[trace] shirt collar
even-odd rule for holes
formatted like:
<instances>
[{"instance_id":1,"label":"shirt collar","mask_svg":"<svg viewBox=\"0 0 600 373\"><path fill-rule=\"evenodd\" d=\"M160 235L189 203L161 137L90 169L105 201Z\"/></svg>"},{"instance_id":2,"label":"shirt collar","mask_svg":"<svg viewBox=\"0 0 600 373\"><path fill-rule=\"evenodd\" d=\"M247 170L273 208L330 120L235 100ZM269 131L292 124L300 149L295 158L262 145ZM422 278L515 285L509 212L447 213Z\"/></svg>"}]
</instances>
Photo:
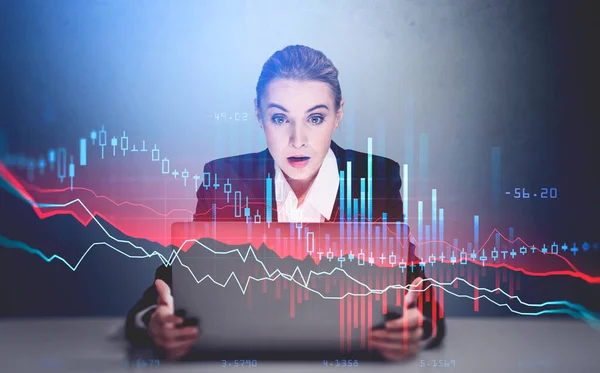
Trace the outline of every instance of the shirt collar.
<instances>
[{"instance_id":1,"label":"shirt collar","mask_svg":"<svg viewBox=\"0 0 600 373\"><path fill-rule=\"evenodd\" d=\"M330 220L336 197L339 186L339 172L336 158L334 153L330 148L305 199L304 204L308 203L312 206L322 215L328 220ZM284 202L289 198L296 197L294 193L277 164L275 163L275 170L276 200ZM276 186L281 184L281 189Z\"/></svg>"}]
</instances>

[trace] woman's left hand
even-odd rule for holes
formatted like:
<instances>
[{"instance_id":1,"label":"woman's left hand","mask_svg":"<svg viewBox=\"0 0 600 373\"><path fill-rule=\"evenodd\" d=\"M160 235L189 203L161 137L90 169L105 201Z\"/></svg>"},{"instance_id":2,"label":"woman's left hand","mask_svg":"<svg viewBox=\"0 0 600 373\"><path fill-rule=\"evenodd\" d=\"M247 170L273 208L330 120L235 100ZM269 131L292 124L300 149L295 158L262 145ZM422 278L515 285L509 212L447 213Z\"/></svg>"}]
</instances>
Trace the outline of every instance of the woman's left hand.
<instances>
[{"instance_id":1,"label":"woman's left hand","mask_svg":"<svg viewBox=\"0 0 600 373\"><path fill-rule=\"evenodd\" d=\"M370 336L370 341L373 347L381 353L383 357L389 360L405 360L416 355L420 351L423 333L423 329L419 324L419 320L422 320L423 316L419 310L414 304L422 288L423 279L419 277L412 282L408 293L405 298L403 316L397 319L389 321L385 324L385 329L379 330L371 330Z\"/></svg>"}]
</instances>

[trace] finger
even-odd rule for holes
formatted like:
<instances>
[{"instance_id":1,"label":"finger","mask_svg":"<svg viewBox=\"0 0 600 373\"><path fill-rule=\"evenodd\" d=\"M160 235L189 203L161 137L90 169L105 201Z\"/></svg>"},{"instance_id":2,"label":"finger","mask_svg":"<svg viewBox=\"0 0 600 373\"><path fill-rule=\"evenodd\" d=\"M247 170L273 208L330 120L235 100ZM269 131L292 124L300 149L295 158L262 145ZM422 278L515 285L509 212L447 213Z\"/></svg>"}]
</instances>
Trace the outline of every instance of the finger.
<instances>
[{"instance_id":1,"label":"finger","mask_svg":"<svg viewBox=\"0 0 600 373\"><path fill-rule=\"evenodd\" d=\"M418 349L419 345L418 343L403 344L403 343L385 341L381 340L372 339L370 342L373 347L381 351L393 352L400 353L406 353Z\"/></svg>"},{"instance_id":2,"label":"finger","mask_svg":"<svg viewBox=\"0 0 600 373\"><path fill-rule=\"evenodd\" d=\"M162 304L168 306L173 312L173 299L169 286L162 280L158 279L155 281L155 285L159 296L157 302L160 306Z\"/></svg>"},{"instance_id":3,"label":"finger","mask_svg":"<svg viewBox=\"0 0 600 373\"><path fill-rule=\"evenodd\" d=\"M195 342L197 338L198 337L186 337L185 339L177 340L170 339L164 341L164 348L167 350L176 350L184 348L188 348L192 346Z\"/></svg>"},{"instance_id":4,"label":"finger","mask_svg":"<svg viewBox=\"0 0 600 373\"><path fill-rule=\"evenodd\" d=\"M186 317L188 318L184 318L183 322L177 325L176 327L179 328L183 328L191 326L198 326L199 324L199 319L195 317Z\"/></svg>"},{"instance_id":5,"label":"finger","mask_svg":"<svg viewBox=\"0 0 600 373\"><path fill-rule=\"evenodd\" d=\"M419 327L412 331L390 332L383 336L373 335L373 339L377 339L379 340L386 341L394 343L399 343L410 344L418 342L422 339L423 333L423 328Z\"/></svg>"},{"instance_id":6,"label":"finger","mask_svg":"<svg viewBox=\"0 0 600 373\"><path fill-rule=\"evenodd\" d=\"M191 335L179 337L168 337L164 334L156 339L157 345L165 350L175 349L189 345L193 344L197 339L199 335Z\"/></svg>"},{"instance_id":7,"label":"finger","mask_svg":"<svg viewBox=\"0 0 600 373\"><path fill-rule=\"evenodd\" d=\"M386 330L390 331L405 330L413 330L419 327L419 320L423 317L419 310L415 308L412 308L407 310L403 317L393 320L386 322L385 326Z\"/></svg>"},{"instance_id":8,"label":"finger","mask_svg":"<svg viewBox=\"0 0 600 373\"><path fill-rule=\"evenodd\" d=\"M184 321L182 318L173 314L167 306L161 305L155 311L153 317L155 317L159 324L159 325L164 326L170 324L178 324Z\"/></svg>"},{"instance_id":9,"label":"finger","mask_svg":"<svg viewBox=\"0 0 600 373\"><path fill-rule=\"evenodd\" d=\"M387 339L389 332L386 330L372 330L369 335L369 338L374 339L384 340Z\"/></svg>"},{"instance_id":10,"label":"finger","mask_svg":"<svg viewBox=\"0 0 600 373\"><path fill-rule=\"evenodd\" d=\"M405 308L408 308L414 304L417 300L417 298L420 294L423 287L423 280L421 277L417 277L411 284L408 288L408 293L406 294L405 303L404 301Z\"/></svg>"},{"instance_id":11,"label":"finger","mask_svg":"<svg viewBox=\"0 0 600 373\"><path fill-rule=\"evenodd\" d=\"M196 327L188 327L180 329L174 328L167 328L164 333L164 336L169 339L175 339L173 340L181 339L185 339L188 337L192 337L196 338L198 336L199 332L198 328Z\"/></svg>"},{"instance_id":12,"label":"finger","mask_svg":"<svg viewBox=\"0 0 600 373\"><path fill-rule=\"evenodd\" d=\"M164 316L159 318L159 321L162 326L170 326L179 324L183 322L183 319L177 316L170 314Z\"/></svg>"},{"instance_id":13,"label":"finger","mask_svg":"<svg viewBox=\"0 0 600 373\"><path fill-rule=\"evenodd\" d=\"M418 342L422 340L423 332L422 328L417 328L416 330L410 331L389 332L381 333L373 333L370 337L371 340L377 341L394 343L405 344L410 344Z\"/></svg>"}]
</instances>

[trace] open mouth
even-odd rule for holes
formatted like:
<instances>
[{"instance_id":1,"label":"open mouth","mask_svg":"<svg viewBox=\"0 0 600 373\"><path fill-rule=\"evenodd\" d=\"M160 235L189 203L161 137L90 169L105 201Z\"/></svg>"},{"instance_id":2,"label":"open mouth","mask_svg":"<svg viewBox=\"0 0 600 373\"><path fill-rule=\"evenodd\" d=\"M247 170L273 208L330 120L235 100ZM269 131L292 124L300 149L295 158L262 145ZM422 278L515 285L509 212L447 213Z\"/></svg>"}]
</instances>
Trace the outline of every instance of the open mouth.
<instances>
[{"instance_id":1,"label":"open mouth","mask_svg":"<svg viewBox=\"0 0 600 373\"><path fill-rule=\"evenodd\" d=\"M305 167L308 163L310 159L310 157L306 156L293 156L287 158L289 163L292 167L299 168Z\"/></svg>"}]
</instances>

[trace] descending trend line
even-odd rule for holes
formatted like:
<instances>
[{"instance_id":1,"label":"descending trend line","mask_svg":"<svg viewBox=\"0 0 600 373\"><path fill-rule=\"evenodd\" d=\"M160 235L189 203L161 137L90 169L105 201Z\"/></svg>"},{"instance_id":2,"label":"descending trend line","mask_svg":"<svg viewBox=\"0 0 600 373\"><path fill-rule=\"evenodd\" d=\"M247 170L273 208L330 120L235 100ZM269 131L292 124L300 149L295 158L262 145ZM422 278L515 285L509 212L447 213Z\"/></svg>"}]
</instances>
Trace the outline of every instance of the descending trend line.
<instances>
[{"instance_id":1,"label":"descending trend line","mask_svg":"<svg viewBox=\"0 0 600 373\"><path fill-rule=\"evenodd\" d=\"M117 202L109 197L103 195L99 195L92 189L84 187L67 187L60 189L44 189L19 178L19 182L28 190L33 190L37 192L46 194L68 192L74 190L81 190L89 192L99 199L103 199L107 200L118 207L125 205L129 205L133 207L139 207L148 210L161 217L167 217L176 212L186 212L192 215L205 215L211 212L212 208L203 213L199 213L186 209L172 209L166 213L161 213L149 206L139 203L134 203L129 201ZM475 251L475 255L481 253L486 244L491 240L494 234L498 234L505 241L510 244L514 244L518 241L530 250L533 246L528 244L519 236L512 240L509 239L496 228L494 228L482 245ZM544 252L539 248L534 248L535 251L548 255L556 256L565 261L570 268L577 272L578 270L567 258L558 253ZM460 252L459 248L444 241L438 240L430 240L417 243L422 246L434 243L439 243L456 250ZM226 205L216 208L221 210L233 206L231 205ZM380 217L374 221L382 220ZM388 232L393 233L389 228ZM444 262L441 258L439 261ZM274 211L277 210L273 207Z\"/></svg>"},{"instance_id":2,"label":"descending trend line","mask_svg":"<svg viewBox=\"0 0 600 373\"><path fill-rule=\"evenodd\" d=\"M152 212L161 217L167 217L177 211L187 212L193 215L205 215L211 212L212 208L202 213L197 213L187 209L173 209L166 213L161 213L149 206L139 203L134 203L129 201L117 202L107 196L99 195L92 189L84 187L67 187L60 189L41 188L22 179L17 181L27 189L46 194L51 193L60 193L75 190L81 190L89 192L99 199L105 199L118 207L126 205L143 208ZM475 251L475 255L481 253L486 244L491 240L495 233L500 235L504 241L510 244L515 244L518 240L524 246L530 249L534 246L528 244L519 236L512 240L509 239L496 228L494 228L482 245ZM578 270L567 258L558 253L545 253L539 248L534 248L535 251L548 255L556 256L565 261L568 266L577 272ZM455 250L460 251L459 248L444 241L438 240L430 240L417 243L421 246L434 243L440 243ZM219 210L232 207L234 205L223 205L216 208ZM379 217L375 222L380 221ZM390 229L389 233L394 233ZM276 207L272 208L276 211Z\"/></svg>"},{"instance_id":3,"label":"descending trend line","mask_svg":"<svg viewBox=\"0 0 600 373\"><path fill-rule=\"evenodd\" d=\"M90 219L85 222L76 215L69 212L65 213L71 215L83 225L87 227L92 220L97 223L107 236L116 241L122 243L128 243L133 247L141 250L148 254L142 247L136 245L129 241L118 239L112 236L96 218L96 216L100 216L110 224L116 226L111 223L110 219L97 212L96 214L92 213L82 201L78 198L67 203L61 204L47 204L37 203L27 192L11 173L6 168L0 161L0 173L10 188L9 191L16 195L30 204L40 219L42 219L59 214L60 212L43 213L39 208L48 208L57 207L64 208L76 203L80 204L90 216ZM559 271L535 272L520 268L504 263L497 264L493 263L487 263L487 266L493 268L507 268L516 272L521 272L527 275L541 277L556 275L568 275L574 277L580 278L589 283L600 283L600 277L594 277L580 271L569 261L565 258L557 254L551 254L558 256L569 264L573 271L569 271L563 270ZM474 264L479 265L477 261L467 258L466 260ZM440 262L448 263L451 261L446 261L440 260ZM444 242L443 243L451 247L455 247ZM440 241L431 241L435 243ZM423 246L423 243L418 244Z\"/></svg>"},{"instance_id":4,"label":"descending trend line","mask_svg":"<svg viewBox=\"0 0 600 373\"><path fill-rule=\"evenodd\" d=\"M161 217L167 217L176 211L186 212L192 215L208 215L212 210L212 208L204 212L199 213L186 209L173 209L166 213L161 213L149 206L140 203L136 203L128 201L118 202L107 196L99 195L92 189L84 187L80 187L74 186L73 188L69 187L61 188L42 188L26 181L13 175L16 180L28 190L32 190L44 194L68 192L74 190L81 190L89 192L99 199L103 199L107 200L118 207L126 205L143 208L152 212ZM480 247L473 253L477 254L481 253L485 246L492 238L496 233L505 241L510 244L515 244L518 240L524 246L530 249L534 246L529 244L519 236L512 240L509 239L495 227ZM534 248L535 251L548 255L557 256L566 262L574 271L578 271L576 267L565 257L559 253L543 252L541 248ZM418 244L422 246L433 243L440 243L460 252L459 248L444 241L437 240L423 241ZM217 207L217 210L222 210L226 208L230 208L235 205L225 205ZM253 204L261 204L267 207L267 203L259 203L253 202ZM381 221L381 218L378 218L373 221L376 222ZM276 207L271 206L276 213ZM388 229L389 233L395 233ZM360 218L360 212L357 217Z\"/></svg>"},{"instance_id":5,"label":"descending trend line","mask_svg":"<svg viewBox=\"0 0 600 373\"><path fill-rule=\"evenodd\" d=\"M210 280L215 284L225 288L233 277L240 288L241 292L245 295L251 280L258 281L274 281L280 277L293 282L325 299L339 300L351 296L366 296L372 294L382 294L391 289L403 289L408 290L412 285L390 285L383 289L373 289L347 273L344 269L337 267L329 271L316 272L311 270L306 278L297 265L291 275L281 272L278 268L270 273L263 262L257 256L251 245L244 256L238 248L220 252L214 250L195 239L185 241L177 250L172 252L168 260L163 260L165 256L155 251L144 256L130 255L105 242L99 242L92 244L78 262L74 266L58 255L46 256L41 250L32 248L20 241L14 241L0 235L0 245L21 249L31 254L36 254L47 262L57 259L66 264L72 271L76 270L87 253L94 247L98 245L104 245L129 258L141 259L158 255L165 265L172 265L175 259L190 272L196 282L200 283L206 279ZM600 330L600 320L583 306L566 301L550 301L539 304L525 302L518 296L509 295L501 288L490 289L477 287L462 278L456 277L450 282L440 282L431 278L422 279L432 283L425 288L417 291L424 292L432 286L439 288L451 295L460 298L475 300L483 298L500 307L505 307L513 313L525 316L537 316L549 313L567 314L575 318L579 315L591 326ZM245 264L251 253L254 260L261 265L268 277L259 278L250 275L244 286L233 271L222 285L208 274L199 280L188 265L182 263L179 253L186 244L192 242L197 243L214 254L223 255L237 253ZM362 287L368 289L368 293L356 293L348 292L342 296L327 296L309 287L311 277L325 275L331 276L337 271L342 272L345 276ZM515 299L524 306L540 308L550 305L567 306L569 309L549 310L544 310L537 312L525 312L514 310L508 303L499 303L485 295L474 297L468 295L455 293L445 288L454 284L457 280L474 289L490 293L498 291L510 299ZM297 272L303 281L299 283L295 278Z\"/></svg>"},{"instance_id":6,"label":"descending trend line","mask_svg":"<svg viewBox=\"0 0 600 373\"><path fill-rule=\"evenodd\" d=\"M539 277L544 277L556 275L568 275L574 277L580 278L589 283L600 283L600 277L594 277L579 271L571 264L575 271L568 271L564 270L558 271L536 272L530 271L523 268L520 268L504 263L499 264L489 263L486 266L494 268L507 268L516 272L521 272L528 275ZM83 206L87 212L91 214L89 210L81 200L77 199L65 204L37 204L38 207L64 207L77 202ZM100 222L96 218L92 216L93 220L102 227L102 228L109 237L114 239L104 228ZM477 261L467 258L468 261L474 264L479 265ZM445 261L440 260L438 261L445 263L450 263L449 259ZM129 242L125 241L121 240L121 242Z\"/></svg>"},{"instance_id":7,"label":"descending trend line","mask_svg":"<svg viewBox=\"0 0 600 373\"><path fill-rule=\"evenodd\" d=\"M139 207L148 210L161 217L166 217L170 216L173 212L186 212L193 216L194 212L188 209L172 209L165 213L162 213L147 205L140 203L136 203L128 201L117 202L109 197L104 195L99 195L92 189L84 187L79 187L75 186L71 189L70 187L66 187L61 189L45 189L29 183L28 183L22 179L18 181L28 190L32 190L36 192L44 194L55 193L69 192L73 190L79 190L86 191L94 195L95 198L100 199L104 199L110 202L114 205L118 207L122 206L127 205L134 207Z\"/></svg>"}]
</instances>

